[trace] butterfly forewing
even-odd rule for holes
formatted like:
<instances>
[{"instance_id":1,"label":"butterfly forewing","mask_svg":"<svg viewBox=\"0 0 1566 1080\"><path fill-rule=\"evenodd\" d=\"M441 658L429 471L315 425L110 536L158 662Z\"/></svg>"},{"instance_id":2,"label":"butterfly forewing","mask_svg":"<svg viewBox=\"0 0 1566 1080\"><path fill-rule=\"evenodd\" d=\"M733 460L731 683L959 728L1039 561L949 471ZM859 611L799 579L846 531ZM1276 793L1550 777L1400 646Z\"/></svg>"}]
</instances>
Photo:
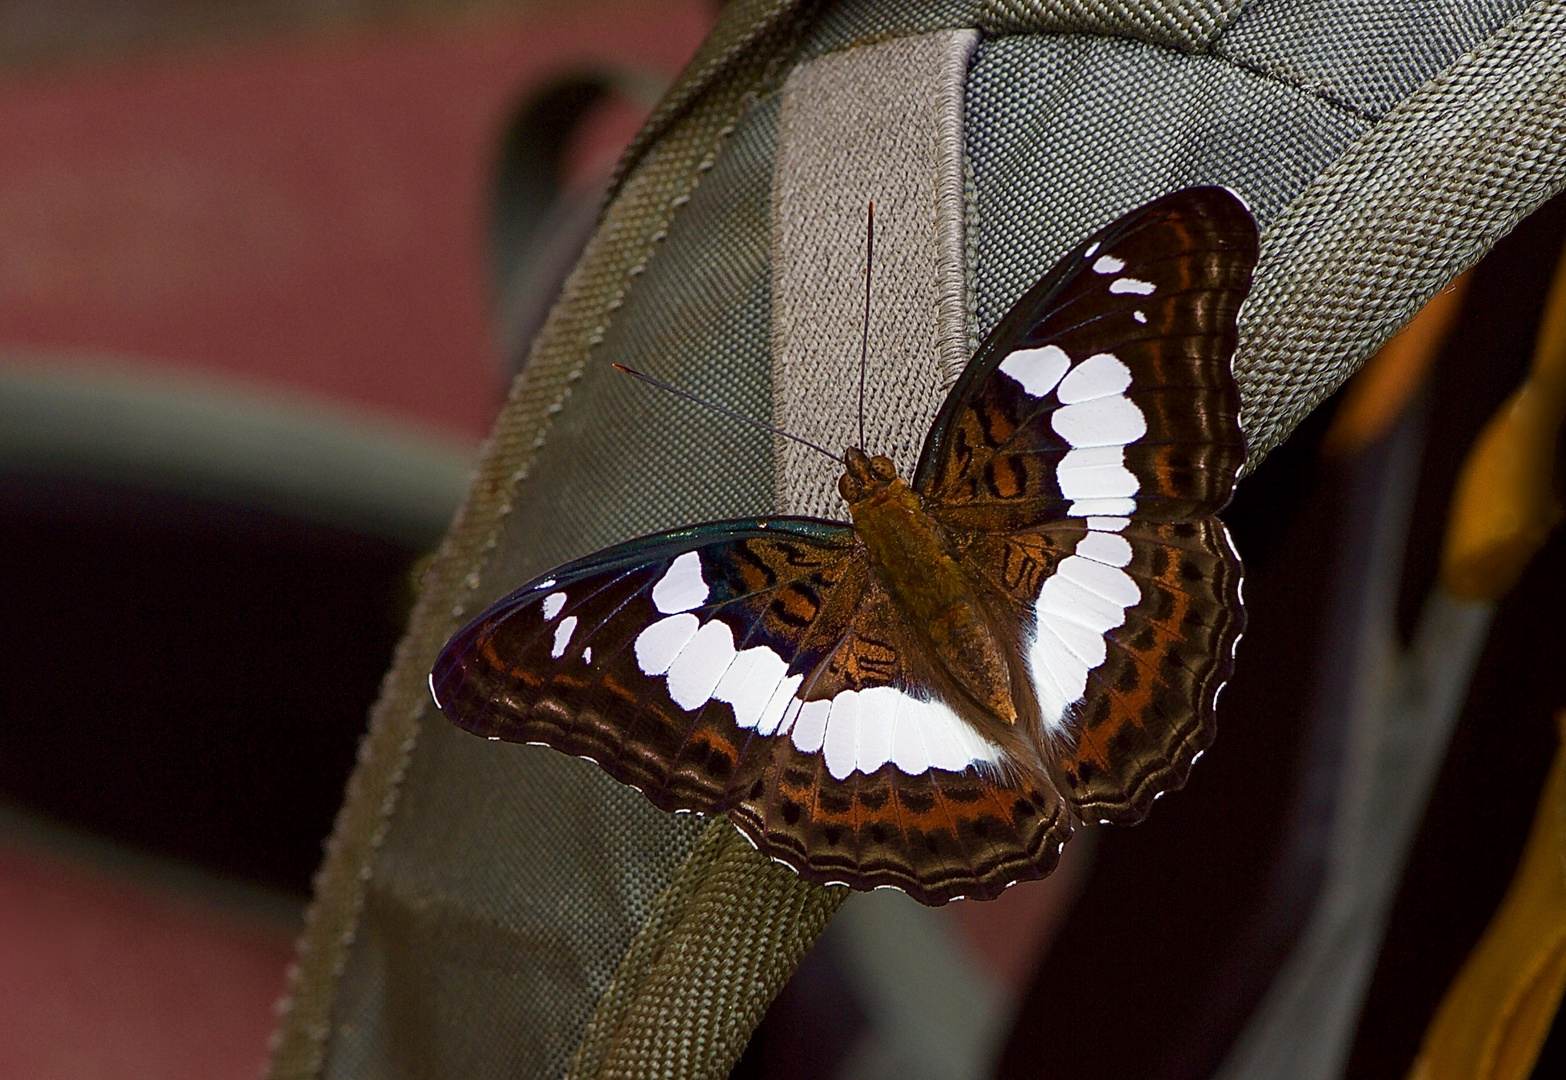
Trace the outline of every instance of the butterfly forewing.
<instances>
[{"instance_id":1,"label":"butterfly forewing","mask_svg":"<svg viewBox=\"0 0 1566 1080\"><path fill-rule=\"evenodd\" d=\"M663 809L723 810L733 803L761 758L749 752L754 737L776 732L803 677L835 649L863 588L863 573L855 574L853 531L837 523L775 518L702 526L638 540L559 568L498 602L447 644L432 674L432 690L445 713L473 733L516 742L537 742L596 761L615 778L638 788Z\"/></svg>"},{"instance_id":2,"label":"butterfly forewing","mask_svg":"<svg viewBox=\"0 0 1566 1080\"><path fill-rule=\"evenodd\" d=\"M1227 502L1244 455L1237 393L1229 366L1236 341L1236 316L1257 257L1257 233L1249 211L1225 188L1197 188L1175 193L1129 214L1080 246L1018 303L985 342L948 398L926 442L914 482L939 519L955 527L994 530L1089 514L1131 514L1147 519L1186 520L1211 515Z\"/></svg>"},{"instance_id":3,"label":"butterfly forewing","mask_svg":"<svg viewBox=\"0 0 1566 1080\"><path fill-rule=\"evenodd\" d=\"M1215 514L1229 500L1244 453L1238 394L1230 369L1238 314L1258 254L1255 222L1237 198L1220 187L1177 192L1133 212L1086 241L1021 300L991 335L954 388L928 438L915 481L932 513L960 540L969 569L1011 599L1018 639L1039 702L1044 750L1063 792L1084 817L1119 822L1139 820L1159 793L1183 783L1192 759L1212 740L1214 699L1228 677L1242 624L1239 563Z\"/></svg>"},{"instance_id":4,"label":"butterfly forewing","mask_svg":"<svg viewBox=\"0 0 1566 1080\"><path fill-rule=\"evenodd\" d=\"M991 898L1013 882L1048 875L1071 831L1069 815L1047 775L1021 763L1031 759L985 741L952 707L879 586L872 581L838 650L817 667L800 691L808 700L789 738L775 740L764 779L729 815L761 849L816 882L898 887L925 903L941 903L958 896Z\"/></svg>"},{"instance_id":5,"label":"butterfly forewing","mask_svg":"<svg viewBox=\"0 0 1566 1080\"><path fill-rule=\"evenodd\" d=\"M704 526L633 542L557 569L499 602L449 642L431 676L436 701L459 726L486 737L545 745L594 760L616 779L639 788L661 809L728 813L752 841L811 880L867 887L894 885L931 904L959 896L993 896L1015 880L1049 873L1071 829L1063 804L1045 774L1012 766L1001 748L985 741L947 703L907 642L847 526L801 519L773 519Z\"/></svg>"}]
</instances>

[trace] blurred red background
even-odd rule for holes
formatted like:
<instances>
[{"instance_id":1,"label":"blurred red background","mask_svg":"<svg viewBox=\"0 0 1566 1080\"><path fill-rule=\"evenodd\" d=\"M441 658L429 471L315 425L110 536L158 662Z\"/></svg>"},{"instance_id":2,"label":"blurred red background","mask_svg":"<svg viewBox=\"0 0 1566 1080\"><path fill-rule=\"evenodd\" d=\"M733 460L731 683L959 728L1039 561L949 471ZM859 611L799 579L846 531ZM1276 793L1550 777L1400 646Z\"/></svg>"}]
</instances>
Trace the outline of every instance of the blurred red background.
<instances>
[{"instance_id":1,"label":"blurred red background","mask_svg":"<svg viewBox=\"0 0 1566 1080\"><path fill-rule=\"evenodd\" d=\"M312 5L259 2L251 25L185 35L183 25L213 15L198 5L142 3L117 11L84 1L46 12L55 35L37 55L8 55L0 72L0 368L89 380L105 367L164 380L257 391L398 427L470 455L485 433L506 384L492 340L489 232L496 162L508 123L541 86L589 67L631 70L654 85L673 77L707 31L716 9L708 0L423 6L396 20L311 22ZM300 917L303 892L252 888L103 845L90 834L0 801L0 1078L212 1078L257 1076ZM646 104L620 102L593 115L565 163L586 184L605 173ZM154 17L150 34L113 22L134 10Z\"/></svg>"}]
</instances>

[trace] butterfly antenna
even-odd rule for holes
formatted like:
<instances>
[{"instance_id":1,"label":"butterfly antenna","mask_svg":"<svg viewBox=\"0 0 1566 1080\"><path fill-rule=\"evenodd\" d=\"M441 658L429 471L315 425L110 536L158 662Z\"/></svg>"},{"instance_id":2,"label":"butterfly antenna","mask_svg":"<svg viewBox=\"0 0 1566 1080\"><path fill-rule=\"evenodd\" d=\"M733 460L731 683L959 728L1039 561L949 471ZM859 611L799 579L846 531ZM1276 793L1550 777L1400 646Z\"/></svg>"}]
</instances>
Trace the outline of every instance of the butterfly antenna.
<instances>
[{"instance_id":1,"label":"butterfly antenna","mask_svg":"<svg viewBox=\"0 0 1566 1080\"><path fill-rule=\"evenodd\" d=\"M867 221L867 251L865 273L866 282L864 315L862 327L862 341L859 385L858 408L859 448L863 448L865 444L865 432L864 428L865 412L864 408L868 345L868 326L870 314L871 290L871 277L873 264L874 212L873 200L869 202Z\"/></svg>"},{"instance_id":2,"label":"butterfly antenna","mask_svg":"<svg viewBox=\"0 0 1566 1080\"><path fill-rule=\"evenodd\" d=\"M818 452L840 464L844 462L844 456L832 452L813 442L723 406L710 402L691 393L650 375L614 362L611 367L620 372L629 375L647 384L709 409L767 432L784 437Z\"/></svg>"}]
</instances>

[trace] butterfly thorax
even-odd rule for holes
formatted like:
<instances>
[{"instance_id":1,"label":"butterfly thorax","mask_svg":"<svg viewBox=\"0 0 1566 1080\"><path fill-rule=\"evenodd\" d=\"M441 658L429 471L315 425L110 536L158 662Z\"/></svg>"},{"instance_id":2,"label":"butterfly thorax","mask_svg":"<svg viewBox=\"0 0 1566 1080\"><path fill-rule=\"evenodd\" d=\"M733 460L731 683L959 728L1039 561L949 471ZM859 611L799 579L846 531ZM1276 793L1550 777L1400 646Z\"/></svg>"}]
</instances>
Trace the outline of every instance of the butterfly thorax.
<instances>
[{"instance_id":1,"label":"butterfly thorax","mask_svg":"<svg viewBox=\"0 0 1566 1080\"><path fill-rule=\"evenodd\" d=\"M838 486L848 504L856 533L865 547L871 568L928 657L978 705L1007 724L1015 724L1019 713L1012 695L1011 663L971 580L955 556L945 530L926 512L918 495L896 473L894 464L884 456L871 457L855 447L845 453L846 470Z\"/></svg>"}]
</instances>

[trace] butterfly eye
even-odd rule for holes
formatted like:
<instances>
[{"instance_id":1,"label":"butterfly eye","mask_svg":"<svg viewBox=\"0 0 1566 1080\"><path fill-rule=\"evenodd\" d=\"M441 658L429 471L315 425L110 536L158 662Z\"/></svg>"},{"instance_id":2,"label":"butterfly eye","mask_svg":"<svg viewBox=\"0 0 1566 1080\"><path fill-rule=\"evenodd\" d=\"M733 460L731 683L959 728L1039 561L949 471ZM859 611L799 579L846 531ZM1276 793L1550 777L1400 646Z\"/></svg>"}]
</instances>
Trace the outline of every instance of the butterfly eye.
<instances>
[{"instance_id":1,"label":"butterfly eye","mask_svg":"<svg viewBox=\"0 0 1566 1080\"><path fill-rule=\"evenodd\" d=\"M877 478L887 483L896 478L896 468L891 459L882 455L875 455L870 461L872 471Z\"/></svg>"},{"instance_id":2,"label":"butterfly eye","mask_svg":"<svg viewBox=\"0 0 1566 1080\"><path fill-rule=\"evenodd\" d=\"M853 504L862 499L865 494L864 485L850 471L845 473L839 478L838 487L840 495L846 502Z\"/></svg>"}]
</instances>

